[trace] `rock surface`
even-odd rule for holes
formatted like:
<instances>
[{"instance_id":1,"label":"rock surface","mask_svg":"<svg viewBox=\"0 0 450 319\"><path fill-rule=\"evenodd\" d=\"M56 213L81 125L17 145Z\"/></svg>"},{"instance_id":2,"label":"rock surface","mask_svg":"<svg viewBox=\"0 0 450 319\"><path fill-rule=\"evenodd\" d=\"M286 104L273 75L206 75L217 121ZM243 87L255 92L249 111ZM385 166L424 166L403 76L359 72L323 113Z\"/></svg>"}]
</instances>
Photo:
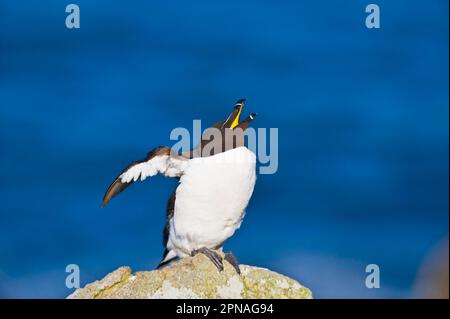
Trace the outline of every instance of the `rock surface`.
<instances>
[{"instance_id":1,"label":"rock surface","mask_svg":"<svg viewBox=\"0 0 450 319\"><path fill-rule=\"evenodd\" d=\"M163 298L167 299L178 298L277 298L312 299L311 291L294 280L263 268L241 265L241 276L237 275L233 267L224 261L224 271L219 273L213 264L203 255L199 254L194 257L185 258L159 270L138 272L133 274L129 267L121 267L110 273L102 279L87 285L83 288L78 289L67 298L72 299L121 298Z\"/></svg>"}]
</instances>

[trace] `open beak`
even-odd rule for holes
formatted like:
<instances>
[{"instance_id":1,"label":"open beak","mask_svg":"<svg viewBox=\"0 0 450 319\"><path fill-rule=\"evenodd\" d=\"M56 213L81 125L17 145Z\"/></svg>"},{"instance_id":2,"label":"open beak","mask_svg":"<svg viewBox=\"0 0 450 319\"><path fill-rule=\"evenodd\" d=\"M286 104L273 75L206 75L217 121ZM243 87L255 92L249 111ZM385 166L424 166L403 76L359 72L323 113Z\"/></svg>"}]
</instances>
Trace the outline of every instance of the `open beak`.
<instances>
[{"instance_id":1,"label":"open beak","mask_svg":"<svg viewBox=\"0 0 450 319\"><path fill-rule=\"evenodd\" d=\"M223 128L230 128L232 129L238 125L239 125L239 121L240 117L245 101L245 99L241 99L236 102L233 110L223 125Z\"/></svg>"},{"instance_id":2,"label":"open beak","mask_svg":"<svg viewBox=\"0 0 450 319\"><path fill-rule=\"evenodd\" d=\"M248 126L254 119L257 115L257 113L251 113L248 117L241 122L241 124L243 123L247 123Z\"/></svg>"}]
</instances>

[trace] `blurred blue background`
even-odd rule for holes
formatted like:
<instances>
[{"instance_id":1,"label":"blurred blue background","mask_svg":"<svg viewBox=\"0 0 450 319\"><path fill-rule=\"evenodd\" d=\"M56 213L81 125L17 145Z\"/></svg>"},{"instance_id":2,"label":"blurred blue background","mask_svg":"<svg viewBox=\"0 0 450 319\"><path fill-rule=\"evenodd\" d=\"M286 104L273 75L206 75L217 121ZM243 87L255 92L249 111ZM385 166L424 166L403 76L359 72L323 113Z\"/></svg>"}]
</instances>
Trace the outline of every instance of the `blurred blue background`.
<instances>
[{"instance_id":1,"label":"blurred blue background","mask_svg":"<svg viewBox=\"0 0 450 319\"><path fill-rule=\"evenodd\" d=\"M275 175L260 175L242 227L225 246L236 254L241 263L266 267L294 278L312 289L315 297L405 298L415 296L416 275L432 249L448 234L448 109L448 1L377 1L381 8L381 30L370 30L365 27L367 1L230 1L215 4L210 1L172 1L158 4L147 1L76 1L81 10L81 29L67 30L65 24L67 1L0 1L0 213L0 297L66 297L72 290L65 288L65 265L73 263L80 265L82 286L125 264L137 271L154 268L162 254L161 238L166 202L177 181L158 177L133 186L101 210L100 203L105 189L121 169L157 145L172 144L168 136L173 127L192 127L192 119L202 119L208 125L224 117L238 98L247 97L246 112L259 112L253 127L279 127L279 169ZM381 289L365 288L366 264L377 263L381 270Z\"/></svg>"}]
</instances>

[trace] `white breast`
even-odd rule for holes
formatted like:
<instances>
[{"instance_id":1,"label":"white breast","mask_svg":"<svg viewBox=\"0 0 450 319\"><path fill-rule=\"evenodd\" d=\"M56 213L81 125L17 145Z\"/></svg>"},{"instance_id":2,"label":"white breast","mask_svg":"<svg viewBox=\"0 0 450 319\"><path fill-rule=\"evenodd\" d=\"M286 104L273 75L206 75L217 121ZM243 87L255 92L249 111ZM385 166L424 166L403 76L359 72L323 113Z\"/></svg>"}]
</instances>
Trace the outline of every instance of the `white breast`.
<instances>
[{"instance_id":1,"label":"white breast","mask_svg":"<svg viewBox=\"0 0 450 319\"><path fill-rule=\"evenodd\" d=\"M255 170L256 158L254 154L245 147L240 147L235 149L206 158L195 158L190 161L181 178L176 193L175 210L171 225L168 248L173 249L181 257L188 254L193 250L203 247L214 248L220 245L231 236L240 225L246 208L253 191L256 177Z\"/></svg>"}]
</instances>

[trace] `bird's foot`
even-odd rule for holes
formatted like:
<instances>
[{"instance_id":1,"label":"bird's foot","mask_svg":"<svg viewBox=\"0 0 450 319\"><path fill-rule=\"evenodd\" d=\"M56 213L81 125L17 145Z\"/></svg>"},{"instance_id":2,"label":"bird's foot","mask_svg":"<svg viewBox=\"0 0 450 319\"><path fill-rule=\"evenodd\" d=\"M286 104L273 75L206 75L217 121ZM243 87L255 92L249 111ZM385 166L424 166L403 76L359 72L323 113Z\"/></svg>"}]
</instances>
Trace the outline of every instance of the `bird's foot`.
<instances>
[{"instance_id":1,"label":"bird's foot","mask_svg":"<svg viewBox=\"0 0 450 319\"><path fill-rule=\"evenodd\" d=\"M236 272L236 273L240 275L241 273L239 265L237 260L233 253L230 251L231 252L227 252L224 257L225 260L232 265Z\"/></svg>"},{"instance_id":2,"label":"bird's foot","mask_svg":"<svg viewBox=\"0 0 450 319\"><path fill-rule=\"evenodd\" d=\"M217 253L212 250L205 247L203 247L193 251L190 256L194 256L200 253L204 255L209 258L214 265L215 265L219 272L223 271L223 260L221 256Z\"/></svg>"}]
</instances>

